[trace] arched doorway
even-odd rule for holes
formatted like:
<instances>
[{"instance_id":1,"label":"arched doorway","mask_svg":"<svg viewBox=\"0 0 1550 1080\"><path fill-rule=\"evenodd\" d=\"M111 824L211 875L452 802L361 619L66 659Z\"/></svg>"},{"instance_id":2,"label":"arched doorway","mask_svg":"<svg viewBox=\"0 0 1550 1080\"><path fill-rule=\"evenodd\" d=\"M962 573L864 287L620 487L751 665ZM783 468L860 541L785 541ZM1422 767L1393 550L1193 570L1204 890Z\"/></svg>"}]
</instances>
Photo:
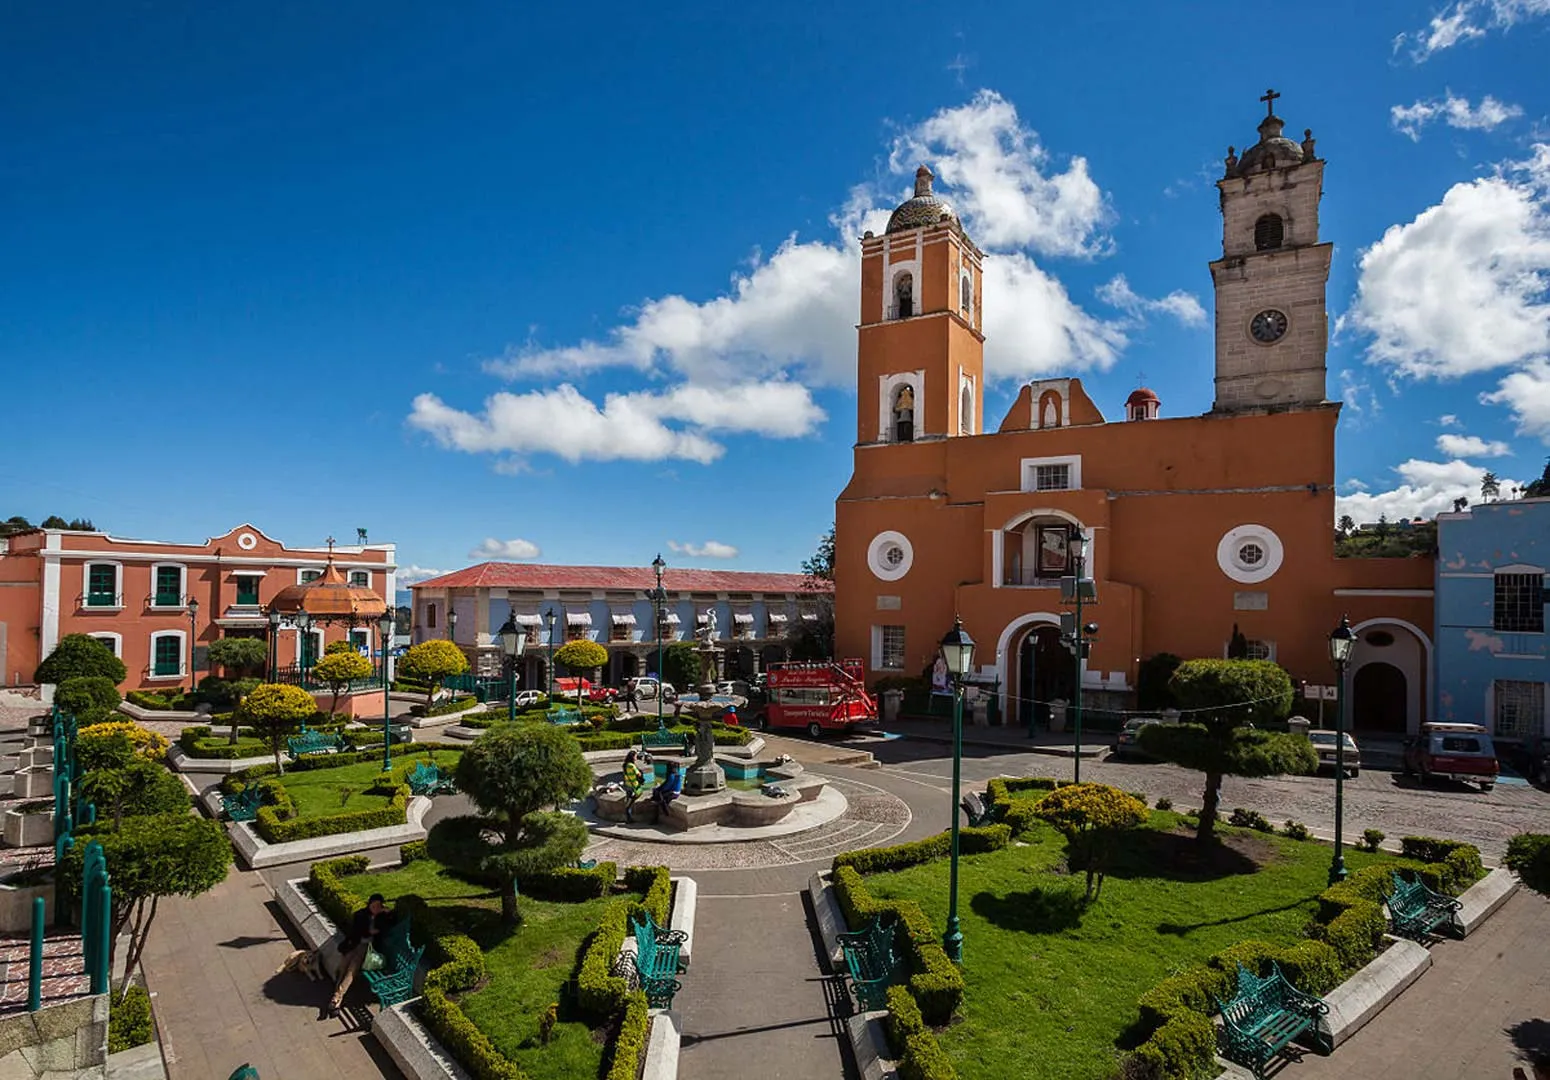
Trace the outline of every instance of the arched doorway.
<instances>
[{"instance_id":1,"label":"arched doorway","mask_svg":"<svg viewBox=\"0 0 1550 1080\"><path fill-rule=\"evenodd\" d=\"M1355 730L1403 734L1408 731L1407 707L1409 692L1406 676L1397 666L1383 662L1368 662L1357 671L1352 681L1352 725Z\"/></svg>"},{"instance_id":2,"label":"arched doorway","mask_svg":"<svg viewBox=\"0 0 1550 1080\"><path fill-rule=\"evenodd\" d=\"M755 672L756 668L754 650L744 645L736 649L734 656L734 672L739 676L745 678L751 677Z\"/></svg>"},{"instance_id":3,"label":"arched doorway","mask_svg":"<svg viewBox=\"0 0 1550 1080\"><path fill-rule=\"evenodd\" d=\"M1058 626L1040 625L1032 628L1023 638L1018 652L1017 715L1019 723L1026 726L1031 724L1047 728L1050 715L1049 703L1054 700L1072 701L1075 692L1076 674L1074 657L1061 642Z\"/></svg>"}]
</instances>

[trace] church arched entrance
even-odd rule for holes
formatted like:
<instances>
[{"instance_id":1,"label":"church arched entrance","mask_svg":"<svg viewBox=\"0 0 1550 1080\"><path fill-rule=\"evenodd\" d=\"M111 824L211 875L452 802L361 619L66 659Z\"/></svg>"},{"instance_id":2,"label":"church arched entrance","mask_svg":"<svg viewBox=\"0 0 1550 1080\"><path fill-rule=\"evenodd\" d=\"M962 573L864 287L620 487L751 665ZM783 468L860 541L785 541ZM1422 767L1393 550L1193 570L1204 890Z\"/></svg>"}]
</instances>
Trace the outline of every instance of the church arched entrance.
<instances>
[{"instance_id":1,"label":"church arched entrance","mask_svg":"<svg viewBox=\"0 0 1550 1080\"><path fill-rule=\"evenodd\" d=\"M1038 625L1030 629L1023 637L1018 652L1016 714L1021 725L1048 728L1051 702L1057 700L1070 701L1074 699L1076 680L1075 659L1061 642L1059 628L1052 625Z\"/></svg>"},{"instance_id":2,"label":"church arched entrance","mask_svg":"<svg viewBox=\"0 0 1550 1080\"><path fill-rule=\"evenodd\" d=\"M1352 726L1355 730L1404 734L1408 729L1407 705L1409 696L1407 680L1404 672L1394 665L1383 662L1369 662L1359 669L1352 680Z\"/></svg>"}]
</instances>

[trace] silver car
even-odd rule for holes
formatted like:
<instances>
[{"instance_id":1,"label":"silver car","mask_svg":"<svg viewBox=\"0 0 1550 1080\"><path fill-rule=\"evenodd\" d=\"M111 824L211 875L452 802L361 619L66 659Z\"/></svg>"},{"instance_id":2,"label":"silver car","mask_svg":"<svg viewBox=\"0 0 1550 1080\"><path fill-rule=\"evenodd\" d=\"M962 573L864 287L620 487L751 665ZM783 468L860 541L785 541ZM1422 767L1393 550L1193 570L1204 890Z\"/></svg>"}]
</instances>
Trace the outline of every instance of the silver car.
<instances>
[{"instance_id":1,"label":"silver car","mask_svg":"<svg viewBox=\"0 0 1550 1080\"><path fill-rule=\"evenodd\" d=\"M1327 769L1333 772L1336 766L1336 732L1328 730L1310 730L1308 736L1318 756L1320 770ZM1353 778L1359 776L1360 766L1360 752L1357 744L1349 733L1344 733L1344 765L1348 776Z\"/></svg>"}]
</instances>

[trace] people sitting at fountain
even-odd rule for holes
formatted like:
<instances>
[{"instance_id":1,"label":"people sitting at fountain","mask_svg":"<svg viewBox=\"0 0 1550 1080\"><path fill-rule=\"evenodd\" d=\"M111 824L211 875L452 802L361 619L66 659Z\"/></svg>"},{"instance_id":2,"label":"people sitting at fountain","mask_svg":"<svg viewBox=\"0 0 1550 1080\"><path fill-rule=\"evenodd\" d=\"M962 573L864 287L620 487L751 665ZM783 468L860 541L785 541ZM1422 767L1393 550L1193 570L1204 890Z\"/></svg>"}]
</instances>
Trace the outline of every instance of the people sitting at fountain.
<instances>
[{"instance_id":1,"label":"people sitting at fountain","mask_svg":"<svg viewBox=\"0 0 1550 1080\"><path fill-rule=\"evenodd\" d=\"M739 718L734 704L728 706L721 718L721 722L728 726L735 727L739 726Z\"/></svg>"},{"instance_id":2,"label":"people sitting at fountain","mask_svg":"<svg viewBox=\"0 0 1550 1080\"><path fill-rule=\"evenodd\" d=\"M637 752L633 749L627 754L623 767L623 786L626 797L625 806L625 822L633 823L632 809L644 786L644 777L640 766L637 762Z\"/></svg>"},{"instance_id":3,"label":"people sitting at fountain","mask_svg":"<svg viewBox=\"0 0 1550 1080\"><path fill-rule=\"evenodd\" d=\"M665 815L671 802L681 795L683 784L683 778L677 762L668 762L665 779L653 790L651 798L657 806L659 817Z\"/></svg>"}]
</instances>

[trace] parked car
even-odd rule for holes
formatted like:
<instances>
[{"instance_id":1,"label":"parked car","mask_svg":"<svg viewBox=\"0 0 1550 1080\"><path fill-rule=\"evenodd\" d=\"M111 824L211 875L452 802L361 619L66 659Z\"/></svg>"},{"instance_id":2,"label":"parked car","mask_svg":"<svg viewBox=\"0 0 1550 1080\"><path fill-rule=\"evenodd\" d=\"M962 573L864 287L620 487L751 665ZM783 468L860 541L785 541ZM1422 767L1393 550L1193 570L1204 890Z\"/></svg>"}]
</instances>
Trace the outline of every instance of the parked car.
<instances>
[{"instance_id":1,"label":"parked car","mask_svg":"<svg viewBox=\"0 0 1550 1080\"><path fill-rule=\"evenodd\" d=\"M527 709L542 706L547 702L547 696L544 691L529 689L518 691L515 696L515 705L518 710Z\"/></svg>"},{"instance_id":2,"label":"parked car","mask_svg":"<svg viewBox=\"0 0 1550 1080\"><path fill-rule=\"evenodd\" d=\"M1329 769L1332 773L1335 768L1337 755L1336 733L1331 730L1317 729L1308 731L1308 736L1318 756L1320 770ZM1350 778L1358 777L1360 770L1360 753L1358 745L1349 733L1343 733L1345 771Z\"/></svg>"},{"instance_id":3,"label":"parked car","mask_svg":"<svg viewBox=\"0 0 1550 1080\"><path fill-rule=\"evenodd\" d=\"M751 697L750 687L747 682L740 680L718 681L715 686L715 692L719 695L740 696L746 699Z\"/></svg>"},{"instance_id":4,"label":"parked car","mask_svg":"<svg viewBox=\"0 0 1550 1080\"><path fill-rule=\"evenodd\" d=\"M1423 784L1435 777L1478 783L1482 791L1491 791L1499 773L1499 765L1490 733L1482 725L1434 722L1421 725L1420 734L1406 739L1404 746L1403 770L1406 775L1417 775Z\"/></svg>"},{"instance_id":5,"label":"parked car","mask_svg":"<svg viewBox=\"0 0 1550 1080\"><path fill-rule=\"evenodd\" d=\"M620 692L614 688L602 686L590 686L584 692L588 701L595 703L604 704L614 701L620 696Z\"/></svg>"},{"instance_id":6,"label":"parked car","mask_svg":"<svg viewBox=\"0 0 1550 1080\"><path fill-rule=\"evenodd\" d=\"M1151 757L1141 750L1139 744L1140 733L1145 727L1162 722L1159 718L1136 717L1127 720L1116 734L1111 749L1111 756L1118 758L1128 756Z\"/></svg>"},{"instance_id":7,"label":"parked car","mask_svg":"<svg viewBox=\"0 0 1550 1080\"><path fill-rule=\"evenodd\" d=\"M636 690L638 700L644 701L655 700L660 690L664 701L674 701L677 695L672 683L660 683L654 676L641 676L627 679L624 687L627 692L632 689Z\"/></svg>"}]
</instances>

